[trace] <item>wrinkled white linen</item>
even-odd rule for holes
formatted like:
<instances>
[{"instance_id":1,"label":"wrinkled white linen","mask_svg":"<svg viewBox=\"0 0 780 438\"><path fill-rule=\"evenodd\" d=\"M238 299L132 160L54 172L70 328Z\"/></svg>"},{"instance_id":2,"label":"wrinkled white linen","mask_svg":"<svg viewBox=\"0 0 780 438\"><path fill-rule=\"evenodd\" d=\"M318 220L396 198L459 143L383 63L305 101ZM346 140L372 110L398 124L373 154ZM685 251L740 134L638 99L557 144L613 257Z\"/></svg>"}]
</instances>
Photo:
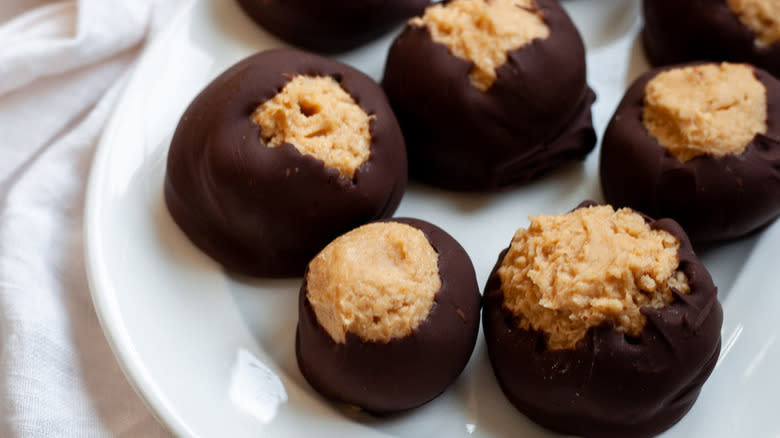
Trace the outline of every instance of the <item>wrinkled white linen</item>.
<instances>
[{"instance_id":1,"label":"wrinkled white linen","mask_svg":"<svg viewBox=\"0 0 780 438\"><path fill-rule=\"evenodd\" d=\"M95 145L133 64L149 41L185 0L79 0L75 1L1 0L0 5L0 437L92 437L111 436L144 437L167 436L135 394L122 373L102 333L90 299L84 264L82 234L85 187Z\"/></svg>"}]
</instances>

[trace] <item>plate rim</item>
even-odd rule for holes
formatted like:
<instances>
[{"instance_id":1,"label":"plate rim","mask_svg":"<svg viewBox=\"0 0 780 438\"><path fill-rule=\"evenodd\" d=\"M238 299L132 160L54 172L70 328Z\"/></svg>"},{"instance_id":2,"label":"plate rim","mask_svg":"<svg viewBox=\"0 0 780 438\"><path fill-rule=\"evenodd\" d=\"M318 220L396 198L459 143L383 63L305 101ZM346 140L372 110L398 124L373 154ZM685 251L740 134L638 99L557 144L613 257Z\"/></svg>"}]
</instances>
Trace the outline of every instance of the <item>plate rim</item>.
<instances>
[{"instance_id":1,"label":"plate rim","mask_svg":"<svg viewBox=\"0 0 780 438\"><path fill-rule=\"evenodd\" d=\"M100 207L104 187L100 184L101 176L108 168L105 164L109 158L111 149L109 140L121 121L119 116L128 104L130 90L156 52L164 49L175 34L184 25L196 2L192 0L186 0L173 14L165 28L153 40L137 60L127 76L114 109L102 131L96 146L87 181L83 221L83 234L84 256L88 287L95 312L104 336L125 378L156 421L168 431L177 436L197 436L174 410L163 392L151 377L149 372L128 333L119 309L111 282L103 261L98 222L102 214Z\"/></svg>"},{"instance_id":2,"label":"plate rim","mask_svg":"<svg viewBox=\"0 0 780 438\"><path fill-rule=\"evenodd\" d=\"M171 400L157 383L132 338L122 314L115 286L105 262L105 248L101 241L99 222L105 217L104 207L106 187L99 183L105 181L109 161L112 155L114 134L121 122L119 115L125 112L132 102L132 98L128 91L133 90L143 72L155 64L149 60L168 48L173 38L187 24L193 13L194 8L201 0L185 0L173 14L165 26L152 40L123 79L125 82L112 112L105 125L96 145L87 181L83 221L84 259L88 286L97 317L106 340L124 376L151 414L165 430L177 436L200 437L185 421L186 416L180 415ZM731 294L720 302L724 307L733 296Z\"/></svg>"}]
</instances>

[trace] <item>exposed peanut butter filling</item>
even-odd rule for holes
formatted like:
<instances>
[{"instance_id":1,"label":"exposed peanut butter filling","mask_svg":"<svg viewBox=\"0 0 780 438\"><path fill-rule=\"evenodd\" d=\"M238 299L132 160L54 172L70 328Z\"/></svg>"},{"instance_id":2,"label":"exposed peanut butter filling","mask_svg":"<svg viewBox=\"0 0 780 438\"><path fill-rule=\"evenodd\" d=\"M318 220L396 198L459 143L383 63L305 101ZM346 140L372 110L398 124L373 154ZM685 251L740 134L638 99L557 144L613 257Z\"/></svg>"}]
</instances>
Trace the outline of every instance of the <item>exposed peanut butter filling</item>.
<instances>
[{"instance_id":1,"label":"exposed peanut butter filling","mask_svg":"<svg viewBox=\"0 0 780 438\"><path fill-rule=\"evenodd\" d=\"M638 337L646 322L646 317L639 312L642 306L661 308L674 300L671 287L685 294L690 291L686 276L678 268L679 241L668 232L651 229L640 215L629 209L614 211L611 206L595 206L560 215L532 216L529 228L518 230L498 271L504 295L504 306L515 315L521 328L545 332L548 350L573 348L589 329L609 320L613 321L615 330Z\"/></svg>"},{"instance_id":2,"label":"exposed peanut butter filling","mask_svg":"<svg viewBox=\"0 0 780 438\"><path fill-rule=\"evenodd\" d=\"M312 156L323 161L327 167L337 169L342 176L352 179L357 169L369 158L371 145L370 122L371 118L333 78L297 75L275 96L258 107L252 115L252 120L261 127L261 138L268 147L276 147L286 143L293 145L300 153Z\"/></svg>"},{"instance_id":3,"label":"exposed peanut butter filling","mask_svg":"<svg viewBox=\"0 0 780 438\"><path fill-rule=\"evenodd\" d=\"M544 20L543 15L533 0L455 0L446 5L438 4L428 8L423 16L410 19L409 24L416 26L427 26L434 40L449 47L452 54L475 63L468 77L478 90L486 91L496 79L496 69L506 62L508 51L519 49L536 38L545 39L551 33Z\"/></svg>"},{"instance_id":4,"label":"exposed peanut butter filling","mask_svg":"<svg viewBox=\"0 0 780 438\"><path fill-rule=\"evenodd\" d=\"M657 75L646 85L643 113L643 122L649 133L678 160L685 162L697 156L707 154L718 156L742 153L750 141L758 134L767 133L767 107L766 88L756 77L752 67L744 64L719 64L707 64L670 70Z\"/></svg>"},{"instance_id":5,"label":"exposed peanut butter filling","mask_svg":"<svg viewBox=\"0 0 780 438\"><path fill-rule=\"evenodd\" d=\"M743 25L745 25L756 33L756 40L755 42L758 47L765 47L780 42L780 1L774 0L727 0L728 6L737 16Z\"/></svg>"},{"instance_id":6,"label":"exposed peanut butter filling","mask_svg":"<svg viewBox=\"0 0 780 438\"><path fill-rule=\"evenodd\" d=\"M427 318L441 284L438 267L438 255L422 231L409 225L393 222L382 222L365 225L343 235L332 242L315 257L310 264L307 276L308 299L320 324L336 343L344 343L347 331L357 335L364 341L387 342L407 336Z\"/></svg>"}]
</instances>

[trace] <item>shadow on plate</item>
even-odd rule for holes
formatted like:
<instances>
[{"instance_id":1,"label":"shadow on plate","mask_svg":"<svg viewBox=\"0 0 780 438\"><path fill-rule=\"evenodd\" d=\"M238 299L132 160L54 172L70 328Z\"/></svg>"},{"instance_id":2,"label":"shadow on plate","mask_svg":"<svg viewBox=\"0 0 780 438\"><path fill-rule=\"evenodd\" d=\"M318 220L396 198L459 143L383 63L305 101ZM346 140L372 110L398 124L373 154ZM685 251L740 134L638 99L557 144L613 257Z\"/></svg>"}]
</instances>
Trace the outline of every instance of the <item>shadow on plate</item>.
<instances>
[{"instance_id":1,"label":"shadow on plate","mask_svg":"<svg viewBox=\"0 0 780 438\"><path fill-rule=\"evenodd\" d=\"M582 36L587 49L591 50L608 45L620 39L630 32L640 13L639 2L633 1L597 0L588 2L576 1L572 0L561 3L571 16Z\"/></svg>"},{"instance_id":2,"label":"shadow on plate","mask_svg":"<svg viewBox=\"0 0 780 438\"><path fill-rule=\"evenodd\" d=\"M629 64L626 73L626 87L629 87L639 76L652 68L652 67L647 60L642 42L641 30L636 36L631 47L631 54L629 60Z\"/></svg>"}]
</instances>

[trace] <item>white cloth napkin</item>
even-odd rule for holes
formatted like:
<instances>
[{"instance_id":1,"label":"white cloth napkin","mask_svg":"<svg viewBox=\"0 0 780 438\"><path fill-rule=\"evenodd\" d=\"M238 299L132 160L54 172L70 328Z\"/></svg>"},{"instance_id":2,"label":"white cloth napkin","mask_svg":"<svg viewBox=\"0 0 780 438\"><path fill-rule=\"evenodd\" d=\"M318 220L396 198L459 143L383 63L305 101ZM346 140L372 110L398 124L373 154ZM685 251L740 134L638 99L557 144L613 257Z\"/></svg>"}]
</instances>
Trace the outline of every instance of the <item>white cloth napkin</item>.
<instances>
[{"instance_id":1,"label":"white cloth napkin","mask_svg":"<svg viewBox=\"0 0 780 438\"><path fill-rule=\"evenodd\" d=\"M147 43L184 0L80 0L55 2L36 0L0 0L0 437L84 437L115 436L150 437L167 435L145 408L124 377L100 329L88 291L83 256L82 229L85 186L95 144L123 86L125 76Z\"/></svg>"}]
</instances>

